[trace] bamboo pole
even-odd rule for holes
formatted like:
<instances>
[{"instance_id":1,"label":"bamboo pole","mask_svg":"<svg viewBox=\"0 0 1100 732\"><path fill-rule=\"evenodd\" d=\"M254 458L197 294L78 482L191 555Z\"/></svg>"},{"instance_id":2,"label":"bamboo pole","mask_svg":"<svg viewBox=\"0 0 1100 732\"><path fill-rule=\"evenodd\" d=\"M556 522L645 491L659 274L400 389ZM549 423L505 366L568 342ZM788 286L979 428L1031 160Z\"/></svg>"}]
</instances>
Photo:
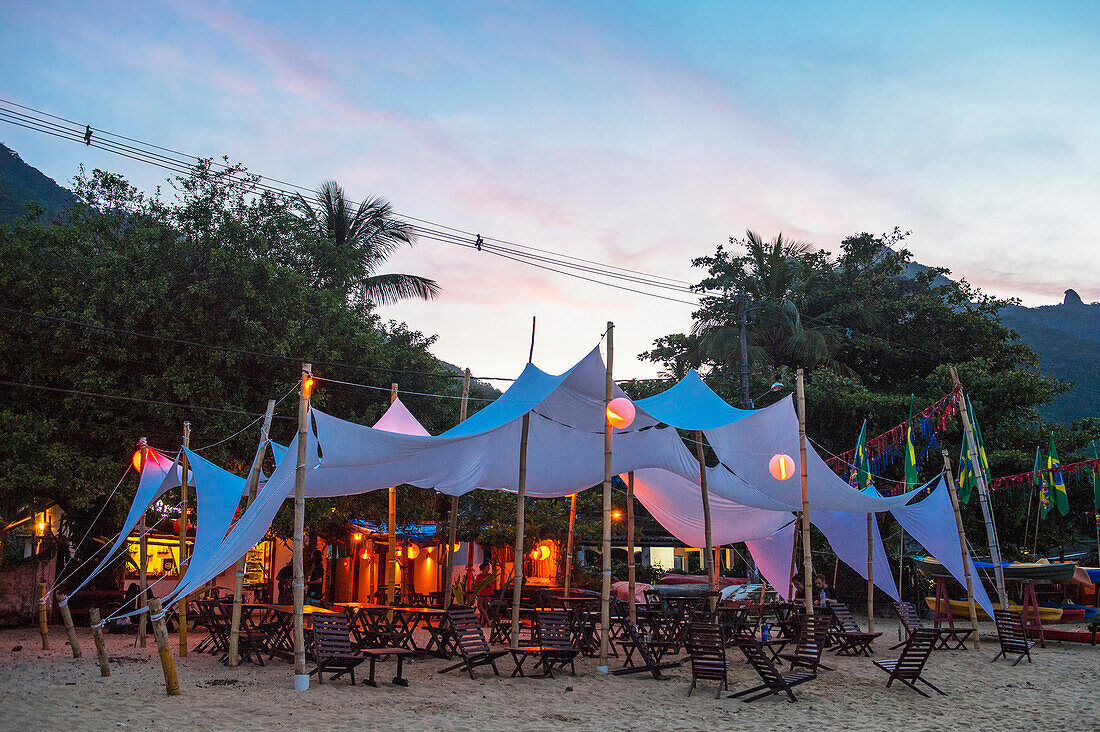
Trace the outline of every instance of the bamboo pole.
<instances>
[{"instance_id":1,"label":"bamboo pole","mask_svg":"<svg viewBox=\"0 0 1100 732\"><path fill-rule=\"evenodd\" d=\"M874 556L873 551L873 523L875 520L875 514L868 512L867 517L867 595L868 633L874 633L874 583L873 560Z\"/></svg>"},{"instance_id":2,"label":"bamboo pole","mask_svg":"<svg viewBox=\"0 0 1100 732\"><path fill-rule=\"evenodd\" d=\"M959 410L970 455L976 466L974 473L977 483L978 493L989 544L997 592L1002 607L1007 607L1008 600L1005 588L1000 548L989 499L985 475L981 465L977 444L967 408L966 396L954 365L951 365L950 371L955 387L959 389L961 405Z\"/></svg>"},{"instance_id":3,"label":"bamboo pole","mask_svg":"<svg viewBox=\"0 0 1100 732\"><path fill-rule=\"evenodd\" d=\"M396 527L396 486L390 486L388 490L387 552L386 577L386 604L393 606L396 586L397 552ZM391 383L390 398L391 406L397 398L398 392L398 383Z\"/></svg>"},{"instance_id":4,"label":"bamboo pole","mask_svg":"<svg viewBox=\"0 0 1100 732\"><path fill-rule=\"evenodd\" d=\"M975 646L980 651L980 640L978 632L978 621L967 547L955 480L953 474L949 454L945 448L942 452L946 477L957 529L961 552L967 593L969 614L971 622L971 626L974 630Z\"/></svg>"},{"instance_id":5,"label":"bamboo pole","mask_svg":"<svg viewBox=\"0 0 1100 732\"><path fill-rule=\"evenodd\" d=\"M805 401L803 369L799 368L796 376L798 407L799 431L800 475L802 506L801 526L804 575L804 600L807 615L813 615L812 586L812 559L810 543L810 507L808 491L807 472L806 406Z\"/></svg>"},{"instance_id":6,"label":"bamboo pole","mask_svg":"<svg viewBox=\"0 0 1100 732\"><path fill-rule=\"evenodd\" d=\"M70 610L68 607L68 598L65 594L58 593L57 598L60 611L63 619L72 653L74 658L82 658L82 653Z\"/></svg>"},{"instance_id":7,"label":"bamboo pole","mask_svg":"<svg viewBox=\"0 0 1100 732\"><path fill-rule=\"evenodd\" d=\"M48 610L48 597L47 582L44 580L39 582L38 609L38 619L41 638L41 650L50 650L47 616Z\"/></svg>"},{"instance_id":8,"label":"bamboo pole","mask_svg":"<svg viewBox=\"0 0 1100 732\"><path fill-rule=\"evenodd\" d=\"M180 694L180 690L175 665L172 656L162 608L159 599L150 596L148 603L152 625L164 676L166 692L168 696L176 696ZM186 597L181 597L179 602L186 602Z\"/></svg>"},{"instance_id":9,"label":"bamboo pole","mask_svg":"<svg viewBox=\"0 0 1100 732\"><path fill-rule=\"evenodd\" d=\"M148 544L147 539L146 512L142 511L138 521L139 541L139 595L137 608L143 611L137 615L138 631L138 646L145 649L147 643L147 619L145 611L148 586L147 572L148 558ZM148 443L146 437L141 437L140 442L140 464L143 472L146 463L148 452Z\"/></svg>"},{"instance_id":10,"label":"bamboo pole","mask_svg":"<svg viewBox=\"0 0 1100 732\"><path fill-rule=\"evenodd\" d=\"M1031 509L1033 499L1035 491L1030 489L1034 486L1029 486L1028 490L1029 494L1029 499L1026 512L1025 531L1023 539L1023 545L1026 551L1027 540L1030 533ZM1100 544L1098 544L1098 551L1100 551ZM1098 526L1098 531L1100 531L1100 526Z\"/></svg>"},{"instance_id":11,"label":"bamboo pole","mask_svg":"<svg viewBox=\"0 0 1100 732\"><path fill-rule=\"evenodd\" d=\"M445 610L450 607L452 599L452 585L454 570L454 547L456 543L457 526L459 506L459 497L456 495L451 498L447 553L444 574L445 581L443 606ZM465 421L467 417L469 392L471 377L471 370L467 367L464 372L460 409L459 422Z\"/></svg>"},{"instance_id":12,"label":"bamboo pole","mask_svg":"<svg viewBox=\"0 0 1100 732\"><path fill-rule=\"evenodd\" d=\"M294 690L308 690L310 677L306 671L303 609L305 597L304 556L303 548L306 464L308 456L307 441L309 417L310 390L312 383L311 363L302 363L301 384L298 418L298 439L294 494L293 551L293 606Z\"/></svg>"},{"instance_id":13,"label":"bamboo pole","mask_svg":"<svg viewBox=\"0 0 1100 732\"><path fill-rule=\"evenodd\" d=\"M603 516L602 549L601 618L601 628L598 670L604 673L608 672L607 660L609 651L611 564L611 512L612 508L611 493L612 463L612 426L609 421L606 412L612 398L613 390L613 342L614 324L608 321L606 334L607 340L607 355L605 384L604 447Z\"/></svg>"},{"instance_id":14,"label":"bamboo pole","mask_svg":"<svg viewBox=\"0 0 1100 732\"><path fill-rule=\"evenodd\" d=\"M181 499L179 525L179 560L177 564L177 573L182 583L187 563L187 550L186 543L188 516L188 476L189 466L185 449L180 452L181 480ZM178 634L179 654L181 658L187 656L187 596L182 596L178 604L178 618L179 630ZM183 432L183 448L189 447L190 423L185 421Z\"/></svg>"},{"instance_id":15,"label":"bamboo pole","mask_svg":"<svg viewBox=\"0 0 1100 732\"><path fill-rule=\"evenodd\" d=\"M564 592L566 597L570 597L571 579L573 568L574 542L577 498L577 494L575 493L570 496L570 507L569 526L567 538L566 558L564 584Z\"/></svg>"},{"instance_id":16,"label":"bamboo pole","mask_svg":"<svg viewBox=\"0 0 1100 732\"><path fill-rule=\"evenodd\" d=\"M243 583L246 567L246 555L238 559L234 581L233 606L232 610L228 654L228 665L235 668L239 663L239 636L243 599ZM254 501L256 496L263 462L265 457L270 427L276 402L272 399L268 401L262 425L259 445L246 483L247 497L245 503L245 510Z\"/></svg>"},{"instance_id":17,"label":"bamboo pole","mask_svg":"<svg viewBox=\"0 0 1100 732\"><path fill-rule=\"evenodd\" d=\"M102 630L104 623L101 619L100 612L96 606L89 609L89 618L94 642L97 654L97 661L100 669L101 677L110 677L109 659L105 647L105 643Z\"/></svg>"},{"instance_id":18,"label":"bamboo pole","mask_svg":"<svg viewBox=\"0 0 1100 732\"><path fill-rule=\"evenodd\" d=\"M635 594L635 587L636 577L634 540L635 528L634 484L635 478L634 471L628 472L627 491L627 553L629 618L631 625L637 625Z\"/></svg>"},{"instance_id":19,"label":"bamboo pole","mask_svg":"<svg viewBox=\"0 0 1100 732\"><path fill-rule=\"evenodd\" d=\"M711 613L716 612L716 599L715 595L717 580L711 537L711 520L704 447L703 446L703 436L701 431L695 431L696 452L698 463L702 505L703 510L705 550L702 557L708 580Z\"/></svg>"},{"instance_id":20,"label":"bamboo pole","mask_svg":"<svg viewBox=\"0 0 1100 732\"><path fill-rule=\"evenodd\" d=\"M513 584L513 600L511 614L511 630L510 637L511 647L518 647L523 579L524 535L525 525L525 491L527 467L527 447L529 431L529 413L525 413L522 419L518 476L516 516L516 525L513 570L514 579Z\"/></svg>"}]
</instances>

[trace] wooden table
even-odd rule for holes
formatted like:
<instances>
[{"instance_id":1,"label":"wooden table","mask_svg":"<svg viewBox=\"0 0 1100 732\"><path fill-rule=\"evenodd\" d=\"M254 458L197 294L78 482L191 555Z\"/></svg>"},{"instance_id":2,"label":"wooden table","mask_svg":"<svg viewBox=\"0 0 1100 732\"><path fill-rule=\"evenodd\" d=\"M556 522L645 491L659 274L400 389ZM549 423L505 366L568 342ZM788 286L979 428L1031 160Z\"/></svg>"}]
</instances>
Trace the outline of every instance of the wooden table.
<instances>
[{"instance_id":1,"label":"wooden table","mask_svg":"<svg viewBox=\"0 0 1100 732\"><path fill-rule=\"evenodd\" d=\"M270 614L255 624L257 628L266 629L268 636L268 649L269 657L277 656L286 660L293 660L294 654L293 633L294 605L268 604L254 604L249 606L250 612L261 611L266 611ZM304 619L315 613L336 613L337 611L310 605L303 605L303 612ZM310 640L308 635L305 639L307 655L309 652Z\"/></svg>"},{"instance_id":2,"label":"wooden table","mask_svg":"<svg viewBox=\"0 0 1100 732\"><path fill-rule=\"evenodd\" d=\"M374 603L341 603L341 606L355 610L353 629L357 641L362 648L380 639L390 640L394 646L408 649L421 654L428 654L450 659L458 651L453 636L445 622L446 611L438 607L416 606L392 606ZM417 644L414 633L421 628L427 631L430 639L423 645Z\"/></svg>"}]
</instances>

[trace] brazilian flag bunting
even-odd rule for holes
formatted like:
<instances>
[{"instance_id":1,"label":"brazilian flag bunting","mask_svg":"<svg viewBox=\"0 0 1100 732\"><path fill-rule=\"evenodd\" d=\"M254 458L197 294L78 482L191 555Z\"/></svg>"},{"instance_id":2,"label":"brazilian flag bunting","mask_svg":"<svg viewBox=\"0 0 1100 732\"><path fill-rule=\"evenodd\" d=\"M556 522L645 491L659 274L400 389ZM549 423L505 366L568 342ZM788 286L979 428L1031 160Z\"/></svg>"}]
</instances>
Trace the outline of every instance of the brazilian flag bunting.
<instances>
[{"instance_id":1,"label":"brazilian flag bunting","mask_svg":"<svg viewBox=\"0 0 1100 732\"><path fill-rule=\"evenodd\" d=\"M1052 434L1047 459L1047 467L1051 489L1053 496L1053 502L1063 516L1067 515L1069 511L1068 497L1061 469L1061 464L1056 451Z\"/></svg>"},{"instance_id":2,"label":"brazilian flag bunting","mask_svg":"<svg viewBox=\"0 0 1100 732\"><path fill-rule=\"evenodd\" d=\"M1033 485L1039 489L1039 499L1040 503L1039 512L1040 518L1046 518L1050 511L1051 503L1050 489L1048 484L1046 471L1044 469L1041 448L1037 447L1034 468Z\"/></svg>"},{"instance_id":3,"label":"brazilian flag bunting","mask_svg":"<svg viewBox=\"0 0 1100 732\"><path fill-rule=\"evenodd\" d=\"M862 491L866 489L871 483L871 474L869 460L866 445L866 420L864 420L855 450L855 454L849 481L852 486L857 488Z\"/></svg>"},{"instance_id":4,"label":"brazilian flag bunting","mask_svg":"<svg viewBox=\"0 0 1100 732\"><path fill-rule=\"evenodd\" d=\"M974 471L974 463L971 459L968 442L964 433L960 451L959 464L958 487L958 497L961 503L968 503L970 497L973 491L977 486L977 480Z\"/></svg>"},{"instance_id":5,"label":"brazilian flag bunting","mask_svg":"<svg viewBox=\"0 0 1100 732\"><path fill-rule=\"evenodd\" d=\"M904 466L904 476L907 489L912 489L917 486L918 478L918 469L916 463L917 458L913 442L912 425L912 417L913 403L911 395L910 404L910 412L906 432L906 442Z\"/></svg>"}]
</instances>

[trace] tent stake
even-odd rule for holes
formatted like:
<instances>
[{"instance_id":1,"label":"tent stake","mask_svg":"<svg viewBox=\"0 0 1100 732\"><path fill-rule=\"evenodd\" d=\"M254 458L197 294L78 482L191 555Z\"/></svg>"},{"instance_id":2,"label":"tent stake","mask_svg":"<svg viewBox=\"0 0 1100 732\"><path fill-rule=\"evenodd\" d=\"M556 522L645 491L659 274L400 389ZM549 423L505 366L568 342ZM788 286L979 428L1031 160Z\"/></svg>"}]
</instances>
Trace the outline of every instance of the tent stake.
<instances>
[{"instance_id":1,"label":"tent stake","mask_svg":"<svg viewBox=\"0 0 1100 732\"><path fill-rule=\"evenodd\" d=\"M454 548L456 541L459 501L458 495L453 495L451 499L449 527L448 538L449 542L446 549L446 560L444 572L444 595L443 608L446 609L450 607L452 599L452 586L454 571ZM459 422L463 422L467 417L469 390L471 378L471 370L467 367L464 372L460 409Z\"/></svg>"},{"instance_id":2,"label":"tent stake","mask_svg":"<svg viewBox=\"0 0 1100 732\"><path fill-rule=\"evenodd\" d=\"M527 469L527 447L529 431L529 413L525 413L522 419L518 474L516 517L516 525L513 568L513 601L511 611L511 647L518 647L523 580L525 488Z\"/></svg>"},{"instance_id":3,"label":"tent stake","mask_svg":"<svg viewBox=\"0 0 1100 732\"><path fill-rule=\"evenodd\" d=\"M710 609L712 616L716 610L716 572L711 537L711 522L705 457L702 431L695 431L696 451L699 470L699 477L704 523L704 532L705 548L702 558L708 579Z\"/></svg>"},{"instance_id":4,"label":"tent stake","mask_svg":"<svg viewBox=\"0 0 1100 732\"><path fill-rule=\"evenodd\" d=\"M577 494L575 493L570 496L570 507L569 526L567 538L564 584L564 592L566 597L570 597L571 581L573 566L574 542Z\"/></svg>"},{"instance_id":5,"label":"tent stake","mask_svg":"<svg viewBox=\"0 0 1100 732\"><path fill-rule=\"evenodd\" d=\"M954 476L953 475L948 451L944 449L942 453L949 492L951 499L961 550L968 601L968 606L971 623L973 629L976 649L980 651L980 639L978 631L978 624L970 565L961 513Z\"/></svg>"},{"instance_id":6,"label":"tent stake","mask_svg":"<svg viewBox=\"0 0 1100 732\"><path fill-rule=\"evenodd\" d=\"M394 602L396 587L397 550L396 533L396 486L390 486L388 490L387 553L386 576L386 604L392 606ZM392 382L390 396L391 406L396 399L398 391L398 384ZM388 622L392 622L392 612L387 614Z\"/></svg>"},{"instance_id":7,"label":"tent stake","mask_svg":"<svg viewBox=\"0 0 1100 732\"><path fill-rule=\"evenodd\" d=\"M246 567L246 556L242 556L238 561L234 581L233 603L228 651L228 665L235 668L239 663L239 635L243 597L243 583ZM263 461L265 457L270 427L276 402L272 399L268 401L261 430L260 442L247 480L247 497L244 505L245 509L255 500Z\"/></svg>"},{"instance_id":8,"label":"tent stake","mask_svg":"<svg viewBox=\"0 0 1100 732\"><path fill-rule=\"evenodd\" d=\"M59 606L68 637L72 653L74 658L82 658L82 653L79 641L68 605L68 597L59 593L57 596Z\"/></svg>"},{"instance_id":9,"label":"tent stake","mask_svg":"<svg viewBox=\"0 0 1100 732\"><path fill-rule=\"evenodd\" d=\"M812 560L810 542L810 509L807 480L806 407L804 389L804 378L803 371L800 367L797 371L797 387L799 430L800 475L802 506L801 527L804 574L803 579L805 608L808 615L813 615L812 586Z\"/></svg>"},{"instance_id":10,"label":"tent stake","mask_svg":"<svg viewBox=\"0 0 1100 732\"><path fill-rule=\"evenodd\" d=\"M89 609L89 618L94 641L97 653L97 659L100 671L102 677L109 677L110 675L108 656L106 651L102 628L104 624L100 616L100 611L96 606Z\"/></svg>"},{"instance_id":11,"label":"tent stake","mask_svg":"<svg viewBox=\"0 0 1100 732\"><path fill-rule=\"evenodd\" d=\"M308 690L310 678L306 670L303 613L305 594L303 547L306 465L308 455L307 442L310 390L312 383L311 363L302 363L301 385L298 415L298 439L294 494L293 549L293 638L294 664L294 690Z\"/></svg>"},{"instance_id":12,"label":"tent stake","mask_svg":"<svg viewBox=\"0 0 1100 732\"><path fill-rule=\"evenodd\" d=\"M172 657L164 616L160 602L156 597L150 597L148 600L153 628L164 677L166 692L168 696L175 696L180 694L180 690L174 661ZM186 597L181 597L179 602L186 602Z\"/></svg>"},{"instance_id":13,"label":"tent stake","mask_svg":"<svg viewBox=\"0 0 1100 732\"><path fill-rule=\"evenodd\" d=\"M873 523L876 517L872 511L867 514L867 586L868 596L867 600L868 630L869 633L874 633L874 583L873 560Z\"/></svg>"},{"instance_id":14,"label":"tent stake","mask_svg":"<svg viewBox=\"0 0 1100 732\"><path fill-rule=\"evenodd\" d=\"M607 342L607 352L605 386L604 443L604 475L602 497L603 512L602 549L601 618L601 628L598 670L607 674L607 661L609 649L611 564L611 523L612 427L606 413L613 394L613 342L614 324L608 321L606 334Z\"/></svg>"},{"instance_id":15,"label":"tent stake","mask_svg":"<svg viewBox=\"0 0 1100 732\"><path fill-rule=\"evenodd\" d=\"M186 545L188 514L188 476L189 468L187 456L185 450L181 450L180 456L181 476L181 502L179 524L179 560L177 564L177 573L182 583L187 563L187 549ZM187 656L187 597L183 596L178 604L178 618L179 630L178 634L179 654L181 658ZM189 448L190 422L184 421L182 448Z\"/></svg>"},{"instance_id":16,"label":"tent stake","mask_svg":"<svg viewBox=\"0 0 1100 732\"><path fill-rule=\"evenodd\" d=\"M973 471L977 482L978 492L993 564L996 587L1002 607L1008 607L1001 561L1001 554L987 488L986 477L979 454L973 428L969 416L967 399L955 366L951 364L950 371L954 385L958 389L961 405L959 411L963 425L969 453L977 468Z\"/></svg>"},{"instance_id":17,"label":"tent stake","mask_svg":"<svg viewBox=\"0 0 1100 732\"><path fill-rule=\"evenodd\" d=\"M139 519L138 527L139 535L139 595L137 608L142 610L146 609L146 603L148 584L147 574L148 556L147 530L145 517L147 512L143 511ZM146 612L138 614L138 646L145 649L147 643L147 621ZM140 441L141 461L142 470L144 470L148 453L147 437L142 437Z\"/></svg>"},{"instance_id":18,"label":"tent stake","mask_svg":"<svg viewBox=\"0 0 1100 732\"><path fill-rule=\"evenodd\" d=\"M627 488L627 553L629 612L629 618L631 625L637 625L635 594L635 579L636 579L634 535L635 531L634 496L634 484L635 478L634 471L630 471L628 475Z\"/></svg>"}]
</instances>

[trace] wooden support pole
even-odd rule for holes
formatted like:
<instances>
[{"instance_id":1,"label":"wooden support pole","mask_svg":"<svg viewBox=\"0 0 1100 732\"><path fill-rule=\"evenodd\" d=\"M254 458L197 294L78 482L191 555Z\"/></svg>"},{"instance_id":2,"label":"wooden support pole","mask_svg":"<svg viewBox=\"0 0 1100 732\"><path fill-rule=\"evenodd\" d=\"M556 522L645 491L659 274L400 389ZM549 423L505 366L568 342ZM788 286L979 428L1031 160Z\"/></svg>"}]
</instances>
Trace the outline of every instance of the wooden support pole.
<instances>
[{"instance_id":1,"label":"wooden support pole","mask_svg":"<svg viewBox=\"0 0 1100 732\"><path fill-rule=\"evenodd\" d=\"M711 537L711 520L704 447L702 431L695 431L695 437L704 524L704 535L705 547L702 558L708 579L708 585L710 601L710 608L712 615L716 610L716 596L715 596L717 581Z\"/></svg>"},{"instance_id":2,"label":"wooden support pole","mask_svg":"<svg viewBox=\"0 0 1100 732\"><path fill-rule=\"evenodd\" d=\"M97 654L97 661L100 669L101 677L110 677L109 659L106 651L104 638L102 630L104 623L101 619L100 612L96 606L89 609L89 618L94 642Z\"/></svg>"},{"instance_id":3,"label":"wooden support pole","mask_svg":"<svg viewBox=\"0 0 1100 732\"><path fill-rule=\"evenodd\" d=\"M168 635L164 619L164 615L159 599L150 596L148 603L152 625L164 676L166 692L168 696L175 696L180 694L180 690L176 670L169 643ZM179 602L185 602L187 598L181 597Z\"/></svg>"},{"instance_id":4,"label":"wooden support pole","mask_svg":"<svg viewBox=\"0 0 1100 732\"><path fill-rule=\"evenodd\" d=\"M576 512L577 498L577 494L575 493L570 496L570 505L569 526L567 540L564 585L564 593L566 597L570 597L571 581L573 571L574 551L574 543Z\"/></svg>"},{"instance_id":5,"label":"wooden support pole","mask_svg":"<svg viewBox=\"0 0 1100 732\"><path fill-rule=\"evenodd\" d=\"M310 678L306 669L304 629L305 580L304 573L304 529L305 483L308 454L307 443L309 420L310 391L313 383L311 363L302 363L297 437L298 439L294 494L293 545L293 628L294 690L308 690Z\"/></svg>"},{"instance_id":6,"label":"wooden support pole","mask_svg":"<svg viewBox=\"0 0 1100 732\"><path fill-rule=\"evenodd\" d=\"M601 603L601 626L598 670L604 673L608 672L607 660L609 651L610 631L611 543L611 513L612 509L611 490L612 468L612 439L613 429L606 413L613 394L613 344L614 324L608 321L606 334L607 342L607 354L605 388L604 441L604 475L602 496L603 500L602 564Z\"/></svg>"},{"instance_id":7,"label":"wooden support pole","mask_svg":"<svg viewBox=\"0 0 1100 732\"><path fill-rule=\"evenodd\" d=\"M629 621L633 625L637 625L635 594L636 575L635 558L635 520L634 487L635 478L634 471L628 472L627 491L627 552Z\"/></svg>"},{"instance_id":8,"label":"wooden support pole","mask_svg":"<svg viewBox=\"0 0 1100 732\"><path fill-rule=\"evenodd\" d=\"M139 593L137 608L143 611L137 615L138 633L138 646L145 649L147 643L147 615L145 611L148 586L147 570L148 564L148 548L146 518L146 511L142 511L138 521L139 543ZM140 442L140 463L143 472L148 454L148 443L146 437L141 437Z\"/></svg>"},{"instance_id":9,"label":"wooden support pole","mask_svg":"<svg viewBox=\"0 0 1100 732\"><path fill-rule=\"evenodd\" d=\"M387 552L386 575L386 605L394 605L396 586L397 552L396 527L396 486L390 486L388 490ZM398 383L392 383L390 394L391 406L397 398L398 394Z\"/></svg>"},{"instance_id":10,"label":"wooden support pole","mask_svg":"<svg viewBox=\"0 0 1100 732\"><path fill-rule=\"evenodd\" d=\"M954 514L961 551L967 593L969 614L971 622L971 626L974 630L975 647L980 651L980 640L978 630L978 621L974 593L964 529L955 481L953 474L949 455L947 450L942 450L946 477Z\"/></svg>"},{"instance_id":11,"label":"wooden support pole","mask_svg":"<svg viewBox=\"0 0 1100 732\"><path fill-rule=\"evenodd\" d=\"M874 513L867 513L867 591L868 595L867 599L868 633L874 633L874 573L873 560L874 556L873 549L874 545L873 540L873 527L875 519Z\"/></svg>"},{"instance_id":12,"label":"wooden support pole","mask_svg":"<svg viewBox=\"0 0 1100 732\"><path fill-rule=\"evenodd\" d=\"M188 476L189 468L186 450L181 450L180 458L181 474L181 499L179 525L179 560L177 566L177 573L182 583L187 563L187 548L186 544L188 516ZM181 658L187 656L187 596L179 598L178 607L178 621L179 627L178 634L179 654ZM189 448L190 422L184 422L182 448Z\"/></svg>"},{"instance_id":13,"label":"wooden support pole","mask_svg":"<svg viewBox=\"0 0 1100 732\"><path fill-rule=\"evenodd\" d=\"M969 453L977 469L973 471L976 478L979 500L984 519L994 572L995 582L1001 606L1008 607L1008 600L1005 588L1000 548L989 498L985 472L982 468L973 427L970 421L966 396L954 365L951 365L950 372L955 386L959 391L960 406L959 411L963 425Z\"/></svg>"},{"instance_id":14,"label":"wooden support pole","mask_svg":"<svg viewBox=\"0 0 1100 732\"><path fill-rule=\"evenodd\" d=\"M522 418L517 490L516 523L513 570L514 579L513 584L513 600L511 614L511 628L510 639L512 648L518 646L523 579L524 538L525 524L525 490L527 467L527 447L529 431L529 413L525 413Z\"/></svg>"},{"instance_id":15,"label":"wooden support pole","mask_svg":"<svg viewBox=\"0 0 1100 732\"><path fill-rule=\"evenodd\" d=\"M810 505L808 491L807 468L806 407L805 401L803 369L799 368L796 375L799 429L800 477L802 505L801 524L803 562L804 601L807 615L813 615L812 584L812 559L810 543Z\"/></svg>"},{"instance_id":16,"label":"wooden support pole","mask_svg":"<svg viewBox=\"0 0 1100 732\"><path fill-rule=\"evenodd\" d=\"M38 603L38 619L41 638L41 650L50 650L48 631L47 615L48 611L48 595L47 584L44 580L39 582Z\"/></svg>"},{"instance_id":17,"label":"wooden support pole","mask_svg":"<svg viewBox=\"0 0 1100 732\"><path fill-rule=\"evenodd\" d=\"M243 599L243 584L246 567L246 556L242 556L238 561L234 581L233 606L232 610L228 651L228 665L235 668L239 663L239 636ZM247 480L246 488L245 511L256 497L263 462L265 457L270 427L276 402L273 398L268 403L261 429L259 445Z\"/></svg>"},{"instance_id":18,"label":"wooden support pole","mask_svg":"<svg viewBox=\"0 0 1100 732\"><path fill-rule=\"evenodd\" d=\"M456 495L451 497L450 515L449 520L448 544L446 550L446 562L444 572L444 600L443 605L444 609L450 608L452 598L452 586L454 571L454 548L456 544L459 506L459 497ZM464 422L467 418L471 371L467 367L464 372L460 409L459 422ZM466 551L470 551L469 544Z\"/></svg>"},{"instance_id":19,"label":"wooden support pole","mask_svg":"<svg viewBox=\"0 0 1100 732\"><path fill-rule=\"evenodd\" d=\"M62 616L71 649L74 658L82 658L82 653L79 641L68 604L68 597L59 593L57 596L59 608Z\"/></svg>"}]
</instances>

